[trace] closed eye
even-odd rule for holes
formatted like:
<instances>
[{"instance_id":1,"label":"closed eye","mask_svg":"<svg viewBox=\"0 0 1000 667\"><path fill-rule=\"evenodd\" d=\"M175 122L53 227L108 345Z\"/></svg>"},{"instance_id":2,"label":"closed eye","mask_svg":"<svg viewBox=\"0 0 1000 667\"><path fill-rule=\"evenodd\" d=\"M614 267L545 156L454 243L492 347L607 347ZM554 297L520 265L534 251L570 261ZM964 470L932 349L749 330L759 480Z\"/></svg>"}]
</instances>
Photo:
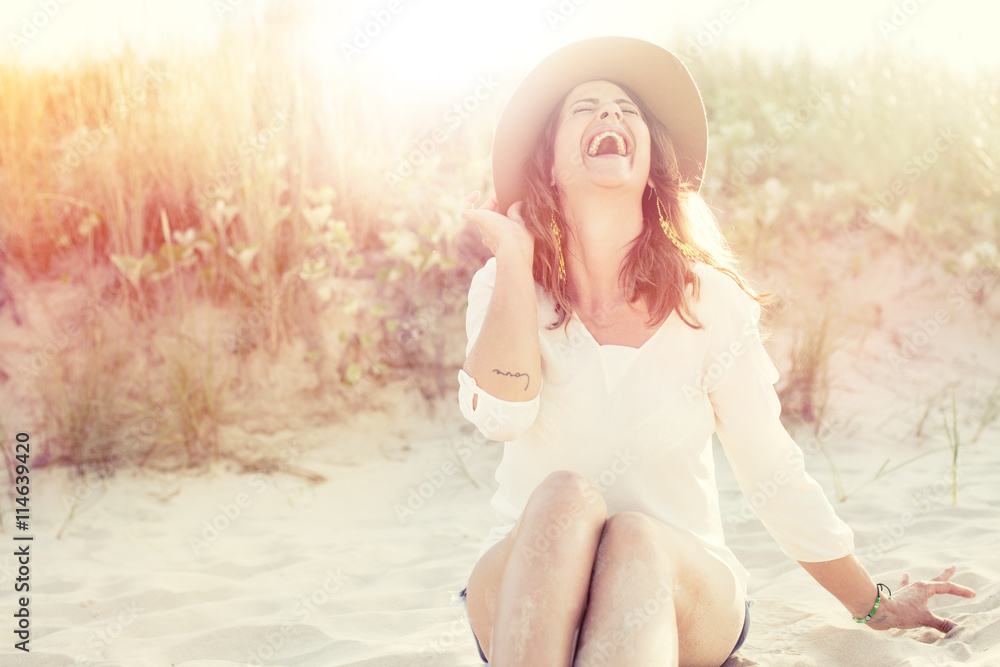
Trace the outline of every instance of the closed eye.
<instances>
[{"instance_id":1,"label":"closed eye","mask_svg":"<svg viewBox=\"0 0 1000 667\"><path fill-rule=\"evenodd\" d=\"M629 106L620 107L623 113L633 114L634 115L639 116L640 114L637 108ZM588 106L581 106L583 107L578 107L573 110L574 114L593 110L593 108Z\"/></svg>"}]
</instances>

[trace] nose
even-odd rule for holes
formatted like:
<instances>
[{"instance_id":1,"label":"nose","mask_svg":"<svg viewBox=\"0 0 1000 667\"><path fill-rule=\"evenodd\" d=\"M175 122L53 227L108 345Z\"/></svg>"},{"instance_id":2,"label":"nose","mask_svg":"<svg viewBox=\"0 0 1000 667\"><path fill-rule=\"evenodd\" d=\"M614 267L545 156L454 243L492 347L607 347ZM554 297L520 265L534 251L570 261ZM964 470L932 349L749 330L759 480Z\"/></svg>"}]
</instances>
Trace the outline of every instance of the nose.
<instances>
[{"instance_id":1,"label":"nose","mask_svg":"<svg viewBox=\"0 0 1000 667\"><path fill-rule=\"evenodd\" d=\"M614 102L608 102L600 109L599 119L603 120L613 115L619 121L623 120L623 114L619 106Z\"/></svg>"}]
</instances>

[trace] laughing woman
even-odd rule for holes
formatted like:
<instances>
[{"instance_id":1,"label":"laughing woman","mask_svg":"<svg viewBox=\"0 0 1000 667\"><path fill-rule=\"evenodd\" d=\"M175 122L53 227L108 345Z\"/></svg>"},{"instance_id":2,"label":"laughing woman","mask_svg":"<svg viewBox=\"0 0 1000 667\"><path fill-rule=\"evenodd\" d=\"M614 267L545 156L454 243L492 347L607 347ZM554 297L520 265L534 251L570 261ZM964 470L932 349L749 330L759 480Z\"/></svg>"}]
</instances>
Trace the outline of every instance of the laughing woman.
<instances>
[{"instance_id":1,"label":"laughing woman","mask_svg":"<svg viewBox=\"0 0 1000 667\"><path fill-rule=\"evenodd\" d=\"M493 504L501 523L487 536L463 594L482 659L496 665L720 665L743 644L749 628L748 574L724 543L710 436L716 431L744 494L770 489L757 514L788 556L795 559L859 621L877 629L930 626L946 632L955 624L930 613L926 601L934 594L974 595L948 580L954 569L888 594L853 556L853 534L834 512L819 486L804 470L803 454L780 424L775 369L762 346L757 327L761 300L740 275L715 222L698 194L707 154L707 122L701 97L687 70L673 54L648 42L625 38L601 38L575 43L552 54L525 78L507 104L496 127L493 155L495 197L476 210L477 192L464 200L463 216L476 224L494 257L475 275L469 292L467 361L459 373L461 410L488 438L505 442Z\"/></svg>"}]
</instances>

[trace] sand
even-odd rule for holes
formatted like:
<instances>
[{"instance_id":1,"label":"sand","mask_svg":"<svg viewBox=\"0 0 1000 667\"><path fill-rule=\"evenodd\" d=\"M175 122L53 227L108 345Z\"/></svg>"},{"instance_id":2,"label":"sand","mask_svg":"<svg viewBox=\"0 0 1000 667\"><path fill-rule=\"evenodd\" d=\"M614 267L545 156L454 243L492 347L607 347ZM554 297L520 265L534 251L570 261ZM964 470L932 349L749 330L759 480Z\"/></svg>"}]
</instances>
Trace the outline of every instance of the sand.
<instances>
[{"instance_id":1,"label":"sand","mask_svg":"<svg viewBox=\"0 0 1000 667\"><path fill-rule=\"evenodd\" d=\"M454 418L397 429L369 417L328 429L331 447L298 453L297 464L328 477L318 485L290 475L122 473L108 480L74 479L63 470L41 471L35 485L31 655L13 653L8 639L2 649L4 665L210 666L480 665L461 608L450 604L450 591L461 587L492 518L488 505L499 448L477 445L469 429ZM730 542L752 575L750 593L755 602L749 640L728 665L994 665L1000 656L1000 562L997 558L1000 460L995 448L983 440L963 452L958 506L952 504L948 453L929 456L862 489L836 508L856 532L860 556L876 579L895 587L903 570L925 579L951 563L959 566L955 580L980 592L973 601L939 596L933 607L963 625L943 639L933 630L880 633L856 626L837 602L782 553L757 520L740 517L739 492L719 450L720 485ZM842 476L860 480L866 472L858 434L845 431L832 439ZM369 448L347 461L333 450L351 445L366 432ZM829 472L820 455L808 458L811 471L829 487ZM0 560L7 609L13 556ZM75 496L80 504L67 524L66 500ZM469 453L468 477L452 462ZM840 454L852 439L856 458Z\"/></svg>"},{"instance_id":2,"label":"sand","mask_svg":"<svg viewBox=\"0 0 1000 667\"><path fill-rule=\"evenodd\" d=\"M489 506L501 447L477 441L450 394L431 410L419 393L401 390L387 399L395 407L387 412L357 413L341 423L321 427L305 424L269 434L272 447L297 469L324 476L318 484L294 474L246 475L218 466L202 472L170 473L127 469L110 478L78 477L61 468L39 468L32 476L31 654L12 649L14 560L9 495L0 495L5 517L0 573L3 626L0 665L50 667L73 665L153 667L481 665L462 608L452 603L452 592L462 587L495 516ZM806 464L856 534L857 554L875 578L895 589L904 570L914 578L929 578L953 563L959 568L954 580L978 591L976 599L936 596L931 608L962 625L945 638L932 629L878 632L855 624L840 604L782 552L753 515L743 511L741 495L719 445L715 445L723 515L730 545L751 573L752 625L746 644L727 666L1000 665L1000 424L994 422L970 443L986 410L984 399L1000 377L995 330L997 299L953 305L948 322L902 364L892 356L946 300L950 284L941 283L932 300L920 289L898 304L894 292L870 296L886 306L862 343L838 356L831 404L817 440L808 428L794 433L806 453ZM950 405L950 384L955 383L962 446L958 461L956 505L953 501L952 458L944 432L941 406ZM836 476L819 446L820 439L831 456L847 499L838 502ZM925 452L925 456L873 479L888 458L887 470ZM785 364L779 335L773 355L780 368Z\"/></svg>"}]
</instances>

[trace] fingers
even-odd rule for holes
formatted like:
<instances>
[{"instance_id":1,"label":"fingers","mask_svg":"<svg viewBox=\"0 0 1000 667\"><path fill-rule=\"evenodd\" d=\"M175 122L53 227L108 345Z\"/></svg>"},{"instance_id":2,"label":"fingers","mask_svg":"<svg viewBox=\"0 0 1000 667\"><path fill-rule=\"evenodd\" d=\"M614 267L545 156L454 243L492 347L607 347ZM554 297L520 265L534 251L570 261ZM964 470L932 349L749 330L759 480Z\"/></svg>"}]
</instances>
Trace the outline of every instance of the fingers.
<instances>
[{"instance_id":1,"label":"fingers","mask_svg":"<svg viewBox=\"0 0 1000 667\"><path fill-rule=\"evenodd\" d=\"M909 583L909 577L908 573L904 573L902 577L901 582L899 587L902 588L908 585Z\"/></svg>"},{"instance_id":2,"label":"fingers","mask_svg":"<svg viewBox=\"0 0 1000 667\"><path fill-rule=\"evenodd\" d=\"M473 219L469 216L475 211L474 204L478 199L480 194L479 191L474 191L463 199L460 205L460 213L466 221L470 221Z\"/></svg>"},{"instance_id":3,"label":"fingers","mask_svg":"<svg viewBox=\"0 0 1000 667\"><path fill-rule=\"evenodd\" d=\"M955 572L957 568L954 565L944 570L938 575L930 580L932 581L947 581Z\"/></svg>"},{"instance_id":4,"label":"fingers","mask_svg":"<svg viewBox=\"0 0 1000 667\"><path fill-rule=\"evenodd\" d=\"M925 626L934 628L946 634L959 625L952 621L931 614L928 621L924 623Z\"/></svg>"},{"instance_id":5,"label":"fingers","mask_svg":"<svg viewBox=\"0 0 1000 667\"><path fill-rule=\"evenodd\" d=\"M475 191L462 200L460 213L467 222L473 222L480 225L483 220L483 212L490 212L495 210L495 198L491 198L478 209L474 206L480 195L479 191ZM489 205L494 202L493 208Z\"/></svg>"},{"instance_id":6,"label":"fingers","mask_svg":"<svg viewBox=\"0 0 1000 667\"><path fill-rule=\"evenodd\" d=\"M966 587L950 582L928 582L928 587L932 594L949 594L968 598L975 597L976 593L972 590Z\"/></svg>"},{"instance_id":7,"label":"fingers","mask_svg":"<svg viewBox=\"0 0 1000 667\"><path fill-rule=\"evenodd\" d=\"M521 214L521 212L523 205L523 201L517 201L510 206L507 212L507 217L520 223L524 223L524 220Z\"/></svg>"},{"instance_id":8,"label":"fingers","mask_svg":"<svg viewBox=\"0 0 1000 667\"><path fill-rule=\"evenodd\" d=\"M472 220L467 214L477 211L483 211L498 212L498 207L497 199L495 195L491 196L479 209L475 209L475 203L479 200L480 193L478 190L472 192L461 201L460 212L466 220Z\"/></svg>"}]
</instances>

